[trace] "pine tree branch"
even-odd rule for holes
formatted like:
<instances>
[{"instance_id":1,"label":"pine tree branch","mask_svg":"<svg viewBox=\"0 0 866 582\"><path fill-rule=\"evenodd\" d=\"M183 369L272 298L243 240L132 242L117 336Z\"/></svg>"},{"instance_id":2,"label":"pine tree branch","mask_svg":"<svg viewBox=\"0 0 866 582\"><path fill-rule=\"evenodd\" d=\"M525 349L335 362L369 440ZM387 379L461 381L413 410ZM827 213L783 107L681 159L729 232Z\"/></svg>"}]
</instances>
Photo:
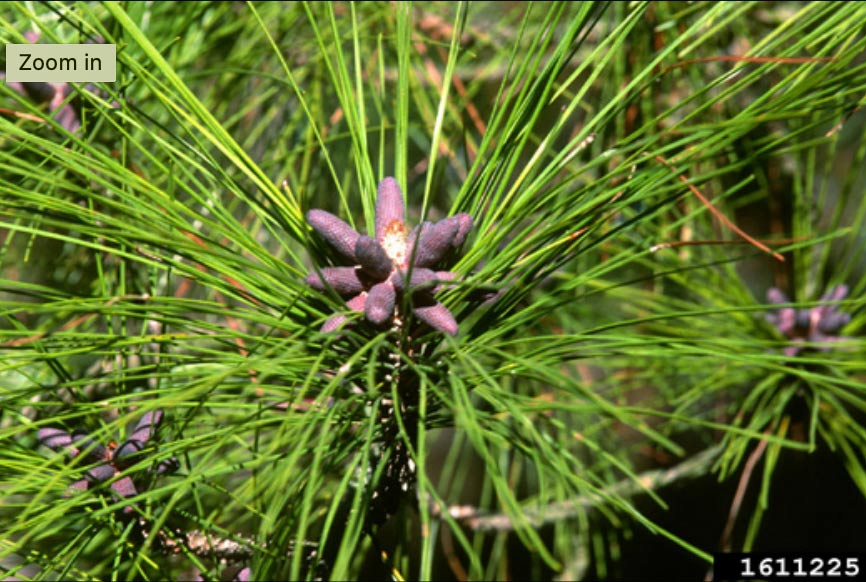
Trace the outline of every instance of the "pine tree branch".
<instances>
[{"instance_id":1,"label":"pine tree branch","mask_svg":"<svg viewBox=\"0 0 866 582\"><path fill-rule=\"evenodd\" d=\"M612 485L604 490L605 496L596 493L579 496L571 500L551 503L541 508L526 508L523 515L527 524L536 528L551 523L574 517L580 512L609 502L609 497L616 496L622 498L634 496L649 490L657 490L682 479L698 477L707 473L712 464L724 449L724 445L717 445L702 452L672 468L648 471L640 475L637 480L627 479ZM467 505L452 505L447 508L448 515L474 531L510 531L516 528L510 516L503 513L491 514L482 509ZM435 516L441 516L441 507L434 503L430 512Z\"/></svg>"}]
</instances>

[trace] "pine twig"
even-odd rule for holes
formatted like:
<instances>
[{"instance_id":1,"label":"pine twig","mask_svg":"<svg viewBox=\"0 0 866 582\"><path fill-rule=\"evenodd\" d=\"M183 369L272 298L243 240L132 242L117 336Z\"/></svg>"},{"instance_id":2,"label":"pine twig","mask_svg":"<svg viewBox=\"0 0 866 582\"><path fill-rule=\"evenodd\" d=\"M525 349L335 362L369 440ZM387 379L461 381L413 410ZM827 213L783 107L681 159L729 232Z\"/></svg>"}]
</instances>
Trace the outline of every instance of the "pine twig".
<instances>
[{"instance_id":1,"label":"pine twig","mask_svg":"<svg viewBox=\"0 0 866 582\"><path fill-rule=\"evenodd\" d=\"M659 489L681 479L703 475L723 450L724 445L717 445L702 452L672 468L648 471L642 474L636 479L627 479L611 485L604 492L609 496L629 497L648 490ZM551 503L541 508L526 508L523 515L526 525L536 528L554 522L573 517L583 510L592 508L605 503L605 497L596 492L579 496L570 500ZM488 514L485 510L467 505L454 505L447 508L447 512L452 518L477 531L511 531L516 527L510 516L502 513ZM440 516L442 512L439 504L434 504L430 512L435 516Z\"/></svg>"}]
</instances>

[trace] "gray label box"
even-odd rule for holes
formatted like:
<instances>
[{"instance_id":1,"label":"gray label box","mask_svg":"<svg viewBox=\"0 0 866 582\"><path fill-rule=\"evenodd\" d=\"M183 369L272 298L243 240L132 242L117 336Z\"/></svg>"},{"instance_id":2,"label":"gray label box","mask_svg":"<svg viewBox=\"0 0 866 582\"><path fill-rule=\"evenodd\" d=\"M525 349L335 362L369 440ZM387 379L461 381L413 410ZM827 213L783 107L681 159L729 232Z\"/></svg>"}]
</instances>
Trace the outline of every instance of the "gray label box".
<instances>
[{"instance_id":1,"label":"gray label box","mask_svg":"<svg viewBox=\"0 0 866 582\"><path fill-rule=\"evenodd\" d=\"M112 44L6 44L6 82L116 82L116 45Z\"/></svg>"}]
</instances>

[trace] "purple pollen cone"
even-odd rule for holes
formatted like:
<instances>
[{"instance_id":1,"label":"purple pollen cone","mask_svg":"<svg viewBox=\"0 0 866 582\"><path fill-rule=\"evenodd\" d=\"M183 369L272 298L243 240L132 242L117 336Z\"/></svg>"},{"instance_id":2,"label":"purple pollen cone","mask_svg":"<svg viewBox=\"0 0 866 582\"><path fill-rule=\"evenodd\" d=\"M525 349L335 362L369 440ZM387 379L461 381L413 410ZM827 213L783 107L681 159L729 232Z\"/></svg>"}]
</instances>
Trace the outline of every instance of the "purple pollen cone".
<instances>
[{"instance_id":1,"label":"purple pollen cone","mask_svg":"<svg viewBox=\"0 0 866 582\"><path fill-rule=\"evenodd\" d=\"M103 482L112 478L116 472L115 468L107 464L101 464L103 465L98 465L90 469L86 472L88 478L94 482Z\"/></svg>"},{"instance_id":2,"label":"purple pollen cone","mask_svg":"<svg viewBox=\"0 0 866 582\"><path fill-rule=\"evenodd\" d=\"M133 481L130 476L125 476L111 484L110 488L121 497L131 497L137 495L137 491ZM128 513L133 510L131 506L125 506L124 511Z\"/></svg>"},{"instance_id":3,"label":"purple pollen cone","mask_svg":"<svg viewBox=\"0 0 866 582\"><path fill-rule=\"evenodd\" d=\"M155 432L156 428L162 420L162 410L148 411L137 424L133 433L130 439L141 441L146 441L150 439Z\"/></svg>"},{"instance_id":4,"label":"purple pollen cone","mask_svg":"<svg viewBox=\"0 0 866 582\"><path fill-rule=\"evenodd\" d=\"M462 245L473 225L472 219L470 215L465 213L462 213L450 218L446 219L447 220L455 221L458 225L458 230L452 243L454 247L458 247Z\"/></svg>"},{"instance_id":5,"label":"purple pollen cone","mask_svg":"<svg viewBox=\"0 0 866 582\"><path fill-rule=\"evenodd\" d=\"M47 427L38 430L38 438L40 442L51 449L58 450L71 445L73 441L71 435L59 429Z\"/></svg>"},{"instance_id":6,"label":"purple pollen cone","mask_svg":"<svg viewBox=\"0 0 866 582\"><path fill-rule=\"evenodd\" d=\"M326 333L337 330L347 319L345 315L339 314L327 320L322 326L321 331ZM347 306L353 311L360 312L364 311L368 293L364 291L359 294L348 301L347 302Z\"/></svg>"},{"instance_id":7,"label":"purple pollen cone","mask_svg":"<svg viewBox=\"0 0 866 582\"><path fill-rule=\"evenodd\" d=\"M357 267L332 267L322 269L322 277L317 273L311 273L306 279L307 284L319 291L325 291L329 284L339 295L352 294L357 294L364 290L365 285L361 278Z\"/></svg>"},{"instance_id":8,"label":"purple pollen cone","mask_svg":"<svg viewBox=\"0 0 866 582\"><path fill-rule=\"evenodd\" d=\"M382 325L392 316L394 309L396 297L395 289L389 281L374 285L371 289L367 297L365 307L365 313L368 320L377 325Z\"/></svg>"},{"instance_id":9,"label":"purple pollen cone","mask_svg":"<svg viewBox=\"0 0 866 582\"><path fill-rule=\"evenodd\" d=\"M131 438L116 449L113 457L115 461L119 461L123 460L127 457L144 449L145 447L145 442L137 439Z\"/></svg>"},{"instance_id":10,"label":"purple pollen cone","mask_svg":"<svg viewBox=\"0 0 866 582\"><path fill-rule=\"evenodd\" d=\"M393 269L393 263L381 246L376 241L369 237L363 235L358 238L355 249L355 253L361 268L375 278L380 280L389 276Z\"/></svg>"},{"instance_id":11,"label":"purple pollen cone","mask_svg":"<svg viewBox=\"0 0 866 582\"><path fill-rule=\"evenodd\" d=\"M431 267L443 259L445 255L452 247L452 243L458 231L458 225L455 221L444 220L434 224L426 222L421 225L420 233L417 239L417 245L414 258L414 265L418 267Z\"/></svg>"},{"instance_id":12,"label":"purple pollen cone","mask_svg":"<svg viewBox=\"0 0 866 582\"><path fill-rule=\"evenodd\" d=\"M431 289L439 280L436 273L429 269L423 268L413 268L408 285L406 280L408 273L401 270L396 272L391 276L390 281L397 291L402 293L407 287L414 290L425 289Z\"/></svg>"},{"instance_id":13,"label":"purple pollen cone","mask_svg":"<svg viewBox=\"0 0 866 582\"><path fill-rule=\"evenodd\" d=\"M377 191L376 214L375 226L376 230L376 242L382 243L387 230L392 224L396 222L404 224L404 218L405 212L402 192L396 180L392 177L386 177L380 183Z\"/></svg>"},{"instance_id":14,"label":"purple pollen cone","mask_svg":"<svg viewBox=\"0 0 866 582\"><path fill-rule=\"evenodd\" d=\"M355 247L357 240L360 235L351 228L348 224L332 214L324 210L313 209L308 212L307 217L308 223L336 250L345 257L354 261L355 260Z\"/></svg>"},{"instance_id":15,"label":"purple pollen cone","mask_svg":"<svg viewBox=\"0 0 866 582\"><path fill-rule=\"evenodd\" d=\"M456 335L458 330L458 325L455 319L449 310L440 303L436 302L431 305L421 306L417 304L414 308L414 312L417 317L438 331L451 335Z\"/></svg>"}]
</instances>

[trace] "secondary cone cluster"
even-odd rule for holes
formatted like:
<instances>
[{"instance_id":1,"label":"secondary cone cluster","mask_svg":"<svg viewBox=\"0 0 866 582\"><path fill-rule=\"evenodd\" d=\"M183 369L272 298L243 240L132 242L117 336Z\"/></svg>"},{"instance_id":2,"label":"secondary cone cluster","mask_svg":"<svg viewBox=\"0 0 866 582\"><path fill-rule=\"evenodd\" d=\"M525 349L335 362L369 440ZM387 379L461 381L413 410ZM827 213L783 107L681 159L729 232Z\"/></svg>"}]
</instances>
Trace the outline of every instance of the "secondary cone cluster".
<instances>
[{"instance_id":1,"label":"secondary cone cluster","mask_svg":"<svg viewBox=\"0 0 866 582\"><path fill-rule=\"evenodd\" d=\"M823 305L805 309L798 309L791 307L783 307L767 316L767 320L792 342L783 351L788 356L795 356L808 345L826 351L830 346L820 344L840 340L839 332L850 320L850 315L839 311L836 305ZM838 285L825 293L821 298L822 302L838 301L847 297L848 289L847 285ZM768 290L767 297L770 302L776 304L790 303L788 297L780 290L774 287Z\"/></svg>"},{"instance_id":2,"label":"secondary cone cluster","mask_svg":"<svg viewBox=\"0 0 866 582\"><path fill-rule=\"evenodd\" d=\"M85 471L85 477L73 483L72 487L78 489L88 489L93 485L110 480L140 460L135 453L144 450L154 435L163 415L160 409L145 414L136 426L131 436L119 446L106 446L93 440L89 434L83 431L75 431L71 434L56 428L46 427L39 430L38 438L41 443L56 451L65 450L73 458L83 455L84 464L93 465ZM138 494L134 475L126 475L112 482L110 487L114 493L123 498L132 497ZM172 458L160 463L156 469L157 474L169 473L177 469L178 464L176 459ZM128 512L132 511L132 506L127 506L123 511Z\"/></svg>"}]
</instances>

